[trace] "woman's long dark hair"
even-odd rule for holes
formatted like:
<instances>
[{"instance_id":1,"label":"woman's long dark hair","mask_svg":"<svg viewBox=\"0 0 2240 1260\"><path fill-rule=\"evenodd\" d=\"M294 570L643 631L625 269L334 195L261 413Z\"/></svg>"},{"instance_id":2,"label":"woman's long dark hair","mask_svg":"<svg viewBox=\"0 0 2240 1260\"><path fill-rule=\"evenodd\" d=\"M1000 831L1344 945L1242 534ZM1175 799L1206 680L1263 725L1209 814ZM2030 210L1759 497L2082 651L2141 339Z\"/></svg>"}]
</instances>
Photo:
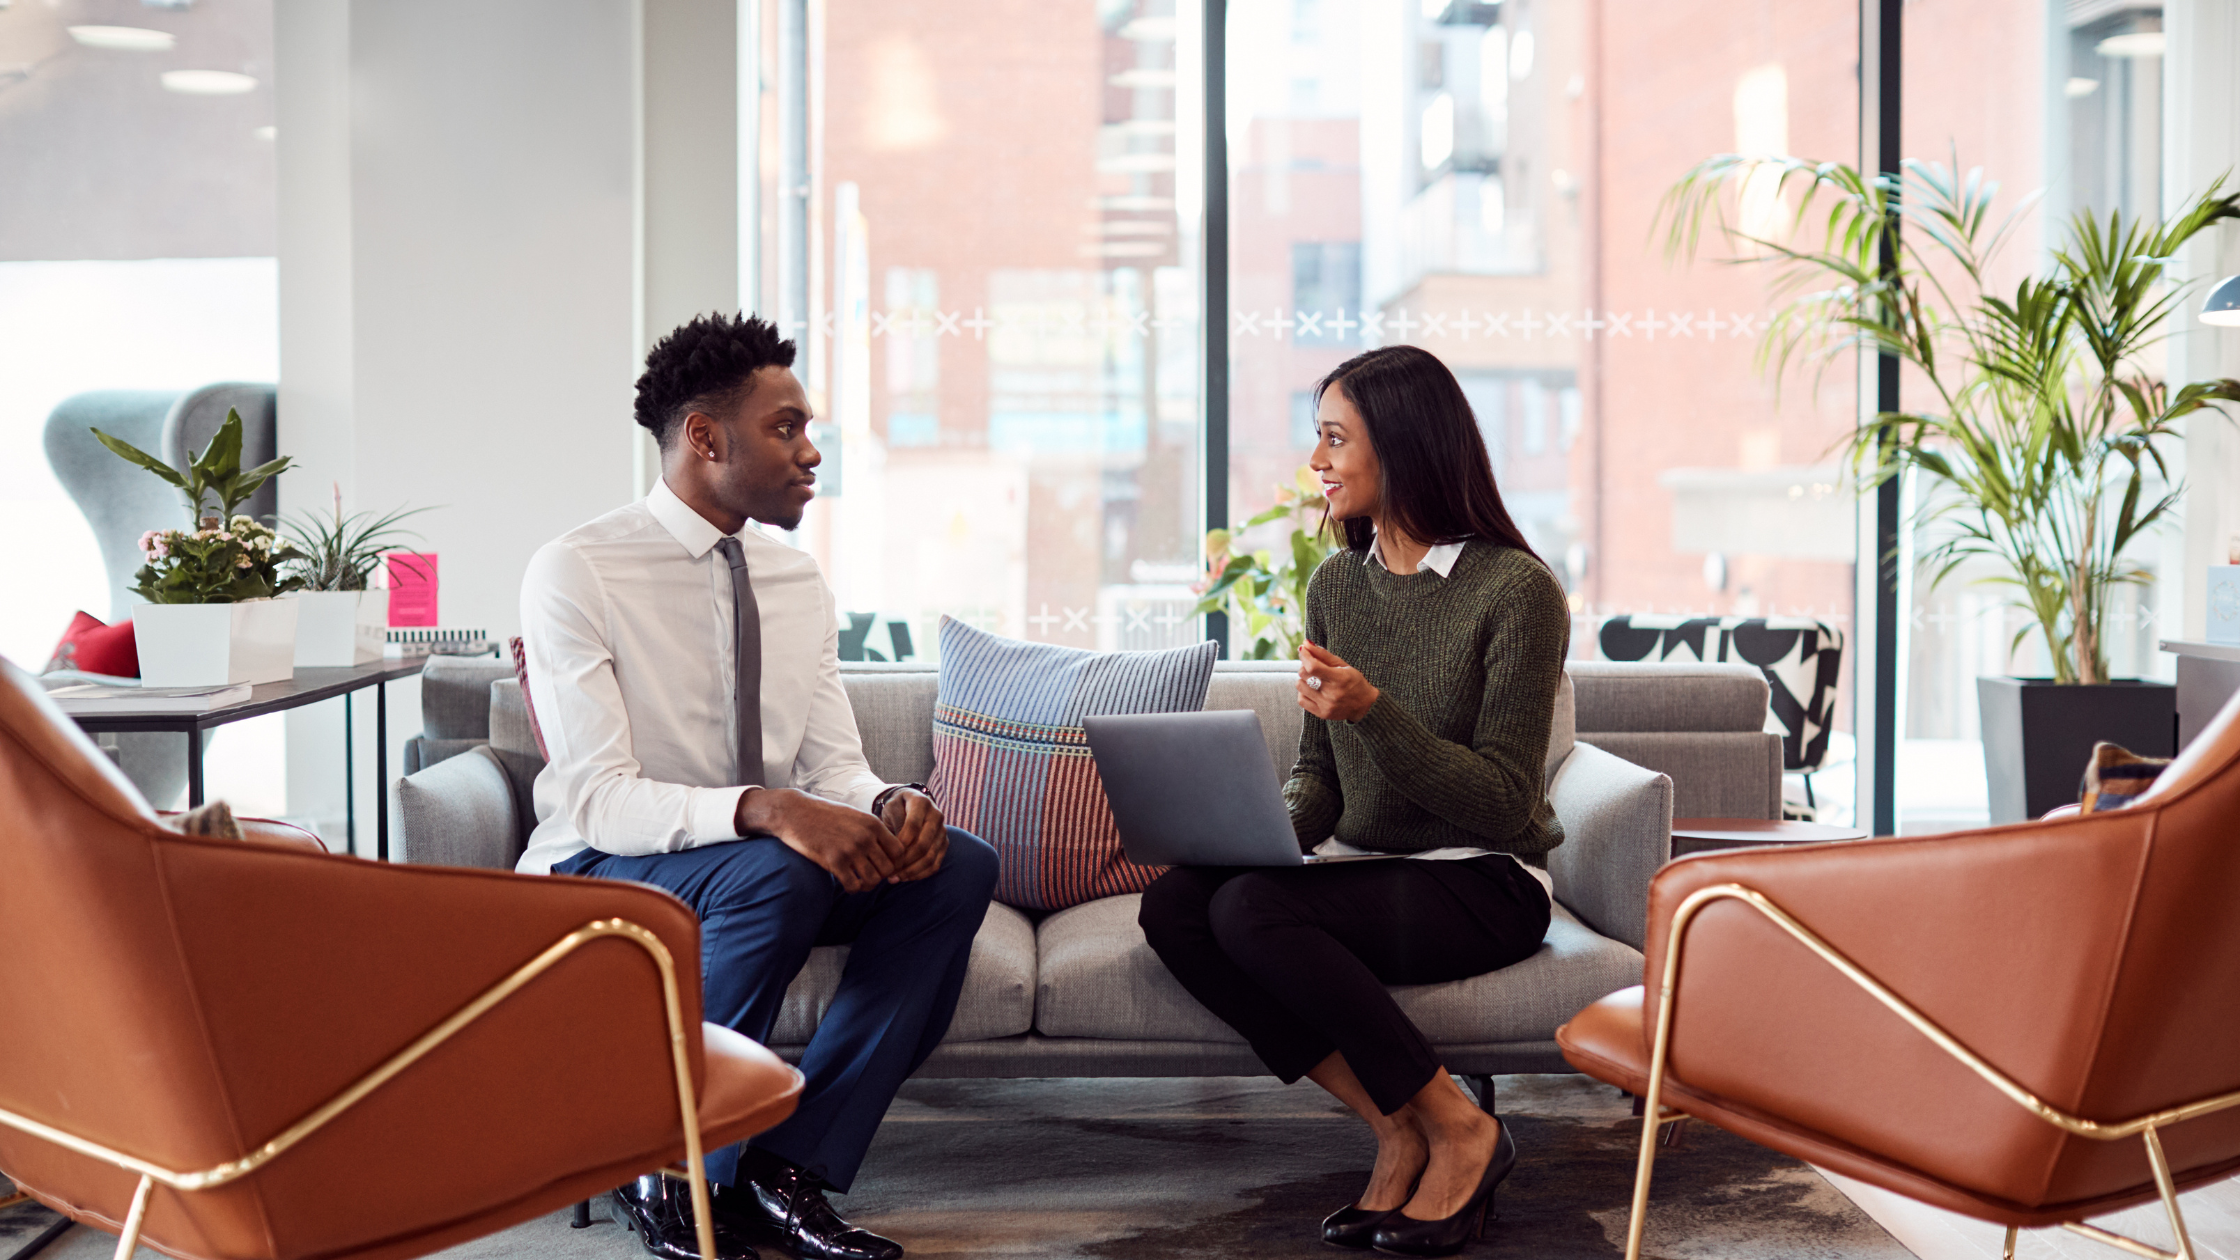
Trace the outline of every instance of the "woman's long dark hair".
<instances>
[{"instance_id":1,"label":"woman's long dark hair","mask_svg":"<svg viewBox=\"0 0 2240 1260\"><path fill-rule=\"evenodd\" d=\"M1419 541L1434 545L1474 538L1514 548L1539 559L1505 508L1471 404L1451 371L1435 355L1415 346L1398 345L1369 350L1340 364L1318 383L1314 394L1318 406L1325 391L1335 386L1363 417L1380 467L1379 503L1386 521ZM1346 547L1365 555L1373 537L1373 523L1365 516L1339 522Z\"/></svg>"}]
</instances>

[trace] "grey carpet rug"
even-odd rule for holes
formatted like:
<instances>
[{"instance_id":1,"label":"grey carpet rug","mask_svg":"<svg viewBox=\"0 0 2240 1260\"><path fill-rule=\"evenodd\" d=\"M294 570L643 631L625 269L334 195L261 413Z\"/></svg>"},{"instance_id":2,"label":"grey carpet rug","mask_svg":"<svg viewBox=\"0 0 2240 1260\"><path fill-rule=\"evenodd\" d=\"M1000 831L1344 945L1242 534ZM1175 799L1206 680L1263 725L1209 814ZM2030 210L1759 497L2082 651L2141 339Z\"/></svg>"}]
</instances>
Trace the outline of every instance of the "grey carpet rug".
<instances>
[{"instance_id":1,"label":"grey carpet rug","mask_svg":"<svg viewBox=\"0 0 2240 1260\"><path fill-rule=\"evenodd\" d=\"M1309 1084L1287 1088L1264 1078L1198 1080L917 1081L905 1085L851 1194L835 1200L849 1218L905 1243L912 1257L1035 1257L1039 1260L1155 1260L1202 1256L1244 1260L1341 1255L1318 1241L1316 1223L1359 1191L1374 1149L1364 1126ZM1909 1253L1811 1168L1704 1125L1691 1123L1682 1145L1659 1156L1646 1252L1670 1260L1907 1260ZM1520 1145L1521 1164L1498 1195L1499 1219L1467 1255L1561 1259L1621 1256L1638 1130L1625 1098L1580 1076L1499 1077L1499 1104ZM632 1260L642 1254L600 1203L591 1229L571 1230L563 1212L442 1253L449 1260ZM114 1240L80 1228L49 1247L40 1260L98 1260Z\"/></svg>"}]
</instances>

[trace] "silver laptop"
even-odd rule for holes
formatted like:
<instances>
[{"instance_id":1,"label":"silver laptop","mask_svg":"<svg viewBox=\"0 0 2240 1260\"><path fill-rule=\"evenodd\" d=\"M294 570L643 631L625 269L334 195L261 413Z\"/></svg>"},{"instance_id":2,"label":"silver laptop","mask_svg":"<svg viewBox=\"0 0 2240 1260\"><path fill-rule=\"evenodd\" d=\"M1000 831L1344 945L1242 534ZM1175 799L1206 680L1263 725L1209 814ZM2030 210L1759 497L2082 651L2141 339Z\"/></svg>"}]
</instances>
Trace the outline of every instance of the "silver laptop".
<instances>
[{"instance_id":1,"label":"silver laptop","mask_svg":"<svg viewBox=\"0 0 2240 1260\"><path fill-rule=\"evenodd\" d=\"M1248 710L1085 717L1084 727L1128 860L1143 865L1235 866L1286 866L1387 856L1322 858L1301 854L1256 713Z\"/></svg>"}]
</instances>

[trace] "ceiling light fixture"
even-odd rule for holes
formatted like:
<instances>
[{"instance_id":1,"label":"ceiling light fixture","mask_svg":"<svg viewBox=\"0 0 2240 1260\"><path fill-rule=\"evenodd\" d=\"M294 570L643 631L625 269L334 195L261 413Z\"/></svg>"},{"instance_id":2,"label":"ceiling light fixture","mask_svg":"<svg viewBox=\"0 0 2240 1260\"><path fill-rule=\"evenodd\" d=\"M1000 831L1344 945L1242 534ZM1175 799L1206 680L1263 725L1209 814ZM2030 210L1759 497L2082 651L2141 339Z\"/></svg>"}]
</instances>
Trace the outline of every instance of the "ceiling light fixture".
<instances>
[{"instance_id":1,"label":"ceiling light fixture","mask_svg":"<svg viewBox=\"0 0 2240 1260\"><path fill-rule=\"evenodd\" d=\"M2222 279L2210 292L2199 315L2200 323L2221 327L2240 326L2240 275Z\"/></svg>"},{"instance_id":2,"label":"ceiling light fixture","mask_svg":"<svg viewBox=\"0 0 2240 1260\"><path fill-rule=\"evenodd\" d=\"M164 72L160 77L162 85L168 91L191 95L219 96L244 94L257 88L257 80L250 76L233 72L210 70L176 70Z\"/></svg>"},{"instance_id":3,"label":"ceiling light fixture","mask_svg":"<svg viewBox=\"0 0 2240 1260\"><path fill-rule=\"evenodd\" d=\"M2165 54L2166 42L2165 34L2160 31L2143 31L2116 35L2099 41L2095 46L2096 54L2106 58L2138 58L2161 57Z\"/></svg>"},{"instance_id":4,"label":"ceiling light fixture","mask_svg":"<svg viewBox=\"0 0 2240 1260\"><path fill-rule=\"evenodd\" d=\"M175 46L175 36L169 32L143 28L99 25L73 25L66 28L69 35L81 46L111 50L141 52L169 51Z\"/></svg>"}]
</instances>

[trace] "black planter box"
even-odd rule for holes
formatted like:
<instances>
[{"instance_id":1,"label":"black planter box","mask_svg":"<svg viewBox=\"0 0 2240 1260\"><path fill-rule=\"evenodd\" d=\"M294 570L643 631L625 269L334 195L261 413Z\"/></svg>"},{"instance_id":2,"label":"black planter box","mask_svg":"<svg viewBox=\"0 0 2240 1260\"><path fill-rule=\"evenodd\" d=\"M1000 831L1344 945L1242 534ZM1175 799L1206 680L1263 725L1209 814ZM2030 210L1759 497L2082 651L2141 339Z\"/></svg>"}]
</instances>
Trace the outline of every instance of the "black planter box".
<instances>
[{"instance_id":1,"label":"black planter box","mask_svg":"<svg viewBox=\"0 0 2240 1260\"><path fill-rule=\"evenodd\" d=\"M2142 756L2173 757L2176 746L2175 687L2166 683L2133 679L2092 685L2061 685L2045 678L1979 677L1978 689L1991 822L1995 824L2033 820L2056 806L2078 802L2080 783L2096 742L2109 741Z\"/></svg>"}]
</instances>

